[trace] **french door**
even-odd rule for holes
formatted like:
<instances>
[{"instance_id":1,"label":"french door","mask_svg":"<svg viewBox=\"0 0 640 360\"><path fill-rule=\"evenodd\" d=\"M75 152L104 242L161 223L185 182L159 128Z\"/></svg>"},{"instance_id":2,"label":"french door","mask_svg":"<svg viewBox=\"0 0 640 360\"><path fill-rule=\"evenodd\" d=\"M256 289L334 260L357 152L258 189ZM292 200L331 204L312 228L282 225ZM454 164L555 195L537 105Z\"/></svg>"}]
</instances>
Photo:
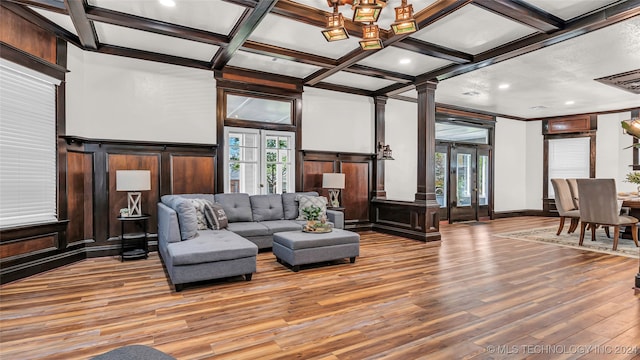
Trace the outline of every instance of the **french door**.
<instances>
[{"instance_id":1,"label":"french door","mask_svg":"<svg viewBox=\"0 0 640 360\"><path fill-rule=\"evenodd\" d=\"M435 190L436 194L436 199L440 206L440 218L449 219L449 223L460 221L473 221L483 217L489 216L490 196L490 149L481 146L469 145L461 145L454 143L442 143L436 146Z\"/></svg>"},{"instance_id":2,"label":"french door","mask_svg":"<svg viewBox=\"0 0 640 360\"><path fill-rule=\"evenodd\" d=\"M289 192L295 192L295 154L295 133L287 132L242 128L225 127L225 139L224 192L247 193L251 195L262 194L275 194Z\"/></svg>"}]
</instances>

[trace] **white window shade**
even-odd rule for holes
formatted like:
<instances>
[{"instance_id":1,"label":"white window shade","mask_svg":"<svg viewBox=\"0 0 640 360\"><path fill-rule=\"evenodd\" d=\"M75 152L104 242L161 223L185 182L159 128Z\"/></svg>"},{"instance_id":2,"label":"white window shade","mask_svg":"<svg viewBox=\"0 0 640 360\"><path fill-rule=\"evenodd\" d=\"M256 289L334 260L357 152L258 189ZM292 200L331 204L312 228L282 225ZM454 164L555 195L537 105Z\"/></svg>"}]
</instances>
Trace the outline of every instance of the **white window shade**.
<instances>
[{"instance_id":1,"label":"white window shade","mask_svg":"<svg viewBox=\"0 0 640 360\"><path fill-rule=\"evenodd\" d=\"M558 178L590 178L590 137L580 137L578 138L556 139L548 141L548 187L549 198L554 198L553 187L551 183L551 179Z\"/></svg>"},{"instance_id":2,"label":"white window shade","mask_svg":"<svg viewBox=\"0 0 640 360\"><path fill-rule=\"evenodd\" d=\"M56 204L56 91L55 84L46 76L40 76L17 65L2 61L0 65L0 228L46 222L57 221Z\"/></svg>"}]
</instances>

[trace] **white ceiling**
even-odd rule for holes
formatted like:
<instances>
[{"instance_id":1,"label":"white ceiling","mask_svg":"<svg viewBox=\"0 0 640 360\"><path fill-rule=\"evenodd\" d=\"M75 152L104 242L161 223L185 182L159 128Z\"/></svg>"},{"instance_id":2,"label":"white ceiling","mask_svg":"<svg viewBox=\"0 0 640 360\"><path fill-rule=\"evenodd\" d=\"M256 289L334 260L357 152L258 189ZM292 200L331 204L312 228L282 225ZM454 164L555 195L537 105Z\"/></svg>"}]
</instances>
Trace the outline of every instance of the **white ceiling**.
<instances>
[{"instance_id":1,"label":"white ceiling","mask_svg":"<svg viewBox=\"0 0 640 360\"><path fill-rule=\"evenodd\" d=\"M455 106L524 118L534 118L640 107L640 96L593 81L597 78L640 68L640 17L633 17L625 21L526 54L440 81L436 93L436 102ZM533 28L494 13L472 3L432 22L410 37L452 51L475 55L541 32ZM88 5L183 26L224 36L231 36L246 7L221 0L177 0L174 8L163 7L157 0L89 0ZM268 46L318 56L328 61L338 61L359 48L359 38L352 36L346 40L328 43L321 34L322 27L312 26L305 20L297 21L271 13L264 17L248 40ZM99 45L112 45L208 62L214 58L220 47L206 43L189 40L93 21ZM452 61L432 56L428 51L418 52L391 46L360 59L356 64L409 77L414 77L453 65ZM323 67L293 61L284 56L259 55L240 49L230 58L229 66L305 79ZM527 3L566 21L617 2L613 0L523 0ZM339 71L320 82L373 92L396 83L377 74L367 76L347 71ZM77 35L70 16L37 8L33 1L27 1L31 9L62 28ZM381 29L388 29L394 17L393 8L400 5L401 0L389 0L379 22ZM302 4L316 13L320 10L328 13L332 11L325 0L297 0L291 4ZM409 0L416 13L440 4L437 0ZM348 5L339 8L346 18L351 18L352 11ZM399 95L416 98L415 89ZM502 83L510 85L509 89L498 89ZM568 100L574 101L573 105L564 105Z\"/></svg>"}]
</instances>

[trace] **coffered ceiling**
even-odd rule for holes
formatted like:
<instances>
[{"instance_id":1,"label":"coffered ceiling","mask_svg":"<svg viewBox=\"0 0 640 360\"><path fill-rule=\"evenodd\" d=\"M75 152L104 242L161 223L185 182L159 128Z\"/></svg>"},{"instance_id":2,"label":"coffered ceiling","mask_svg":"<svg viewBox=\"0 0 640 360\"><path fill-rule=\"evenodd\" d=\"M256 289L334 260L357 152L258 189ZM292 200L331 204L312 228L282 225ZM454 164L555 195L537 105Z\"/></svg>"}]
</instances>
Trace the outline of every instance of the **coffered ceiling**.
<instances>
[{"instance_id":1,"label":"coffered ceiling","mask_svg":"<svg viewBox=\"0 0 640 360\"><path fill-rule=\"evenodd\" d=\"M414 84L433 79L439 80L435 98L439 103L522 118L534 118L640 107L640 96L593 80L640 68L640 0L410 0L420 30L412 34L398 36L389 30L394 18L394 10L402 0L388 0L379 21L384 48L377 51L361 51L358 42L362 36L362 25L346 20L350 39L328 43L321 33L331 9L325 0L175 0L175 7L166 7L156 0L2 0L2 5L86 50L176 64L210 70L235 71L251 70L265 73L265 77L284 76L286 80L309 86L370 96L383 95L409 100L418 98ZM338 8L347 20L353 13L349 4Z\"/></svg>"}]
</instances>

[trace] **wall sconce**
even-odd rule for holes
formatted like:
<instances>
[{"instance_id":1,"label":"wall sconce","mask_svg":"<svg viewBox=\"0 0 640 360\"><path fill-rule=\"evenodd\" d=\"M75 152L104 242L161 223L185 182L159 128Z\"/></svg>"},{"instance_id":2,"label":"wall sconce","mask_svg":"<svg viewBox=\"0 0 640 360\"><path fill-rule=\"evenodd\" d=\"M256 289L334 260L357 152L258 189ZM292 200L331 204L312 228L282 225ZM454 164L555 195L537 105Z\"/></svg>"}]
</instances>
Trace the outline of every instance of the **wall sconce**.
<instances>
[{"instance_id":1,"label":"wall sconce","mask_svg":"<svg viewBox=\"0 0 640 360\"><path fill-rule=\"evenodd\" d=\"M392 156L392 151L389 145L384 145L381 141L378 145L378 159L383 160L395 160Z\"/></svg>"},{"instance_id":2,"label":"wall sconce","mask_svg":"<svg viewBox=\"0 0 640 360\"><path fill-rule=\"evenodd\" d=\"M129 216L142 216L141 205L141 191L146 191L151 190L150 177L150 170L118 170L116 173L116 191L128 191L128 212Z\"/></svg>"}]
</instances>

